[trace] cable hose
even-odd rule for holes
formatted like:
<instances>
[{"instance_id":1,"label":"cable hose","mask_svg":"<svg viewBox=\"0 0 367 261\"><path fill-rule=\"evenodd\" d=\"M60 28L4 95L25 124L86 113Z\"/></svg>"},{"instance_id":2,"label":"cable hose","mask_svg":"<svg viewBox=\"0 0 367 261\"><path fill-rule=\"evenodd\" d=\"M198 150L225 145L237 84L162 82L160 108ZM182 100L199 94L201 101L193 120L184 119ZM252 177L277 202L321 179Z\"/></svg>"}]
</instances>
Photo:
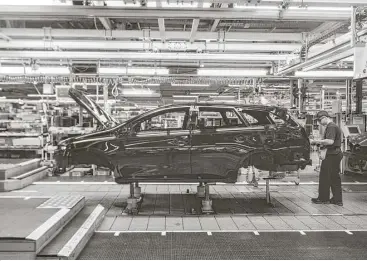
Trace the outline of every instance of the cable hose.
<instances>
[{"instance_id":1,"label":"cable hose","mask_svg":"<svg viewBox=\"0 0 367 261\"><path fill-rule=\"evenodd\" d=\"M115 83L115 84L111 91L112 96L116 99L118 97L119 93L118 86L117 88L118 83Z\"/></svg>"}]
</instances>

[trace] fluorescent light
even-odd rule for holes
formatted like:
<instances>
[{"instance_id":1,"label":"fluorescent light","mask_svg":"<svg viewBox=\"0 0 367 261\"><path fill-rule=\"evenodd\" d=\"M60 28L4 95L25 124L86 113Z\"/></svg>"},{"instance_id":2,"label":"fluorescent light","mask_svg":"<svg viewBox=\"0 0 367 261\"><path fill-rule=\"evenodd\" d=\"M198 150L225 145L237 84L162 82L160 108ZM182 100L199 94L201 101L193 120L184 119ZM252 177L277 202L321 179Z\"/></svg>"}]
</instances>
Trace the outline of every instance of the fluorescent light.
<instances>
[{"instance_id":1,"label":"fluorescent light","mask_svg":"<svg viewBox=\"0 0 367 261\"><path fill-rule=\"evenodd\" d=\"M99 73L102 74L115 74L120 75L124 74L137 75L167 75L169 74L169 70L165 68L146 68L120 67L100 67L99 69Z\"/></svg>"},{"instance_id":2,"label":"fluorescent light","mask_svg":"<svg viewBox=\"0 0 367 261\"><path fill-rule=\"evenodd\" d=\"M335 77L339 78L348 77L352 78L354 74L354 72L352 71L326 71L323 70L319 71L296 71L295 74L296 77L311 77L309 78L316 77L324 77L326 78L331 77Z\"/></svg>"},{"instance_id":3,"label":"fluorescent light","mask_svg":"<svg viewBox=\"0 0 367 261\"><path fill-rule=\"evenodd\" d=\"M208 98L211 98L216 101L229 100L234 100L237 98L234 96L211 96Z\"/></svg>"},{"instance_id":4,"label":"fluorescent light","mask_svg":"<svg viewBox=\"0 0 367 261\"><path fill-rule=\"evenodd\" d=\"M172 95L172 96L175 100L176 98L181 99L195 99L195 101L198 97L199 96L189 95Z\"/></svg>"},{"instance_id":5,"label":"fluorescent light","mask_svg":"<svg viewBox=\"0 0 367 261\"><path fill-rule=\"evenodd\" d=\"M192 3L193 4L189 3L175 2L167 3L166 1L162 1L161 5L163 9L164 8L198 8L198 2ZM147 6L148 7L157 7L157 3L155 2L148 1ZM211 3L203 3L203 8L209 8L211 5ZM161 0L156 0L159 1Z\"/></svg>"},{"instance_id":6,"label":"fluorescent light","mask_svg":"<svg viewBox=\"0 0 367 261\"><path fill-rule=\"evenodd\" d=\"M169 74L169 70L165 68L133 68L129 67L127 70L127 73L130 74L138 74L157 75L167 75Z\"/></svg>"},{"instance_id":7,"label":"fluorescent light","mask_svg":"<svg viewBox=\"0 0 367 261\"><path fill-rule=\"evenodd\" d=\"M104 1L107 5L108 6L125 7L139 7L141 6L140 2L132 3L126 3L123 1Z\"/></svg>"},{"instance_id":8,"label":"fluorescent light","mask_svg":"<svg viewBox=\"0 0 367 261\"><path fill-rule=\"evenodd\" d=\"M34 68L28 67L0 67L0 74L11 75L66 75L70 74L70 71L68 67L40 67L35 70L32 69Z\"/></svg>"},{"instance_id":9,"label":"fluorescent light","mask_svg":"<svg viewBox=\"0 0 367 261\"><path fill-rule=\"evenodd\" d=\"M296 10L313 11L350 11L351 9L352 8L344 7L331 7L333 6L327 7L318 7L314 6L306 7L290 6L289 5L288 10Z\"/></svg>"},{"instance_id":10,"label":"fluorescent light","mask_svg":"<svg viewBox=\"0 0 367 261\"><path fill-rule=\"evenodd\" d=\"M189 100L173 100L173 103L186 103L197 102L197 100L195 99L191 99Z\"/></svg>"},{"instance_id":11,"label":"fluorescent light","mask_svg":"<svg viewBox=\"0 0 367 261\"><path fill-rule=\"evenodd\" d=\"M0 0L0 5L36 5L40 6L45 5L73 5L72 1L70 0L64 0L66 1L58 0L16 0L8 1Z\"/></svg>"},{"instance_id":12,"label":"fluorescent light","mask_svg":"<svg viewBox=\"0 0 367 261\"><path fill-rule=\"evenodd\" d=\"M122 94L125 95L136 94L134 95L147 94L152 94L153 92L152 90L148 89L136 89L133 88L129 89L122 89Z\"/></svg>"},{"instance_id":13,"label":"fluorescent light","mask_svg":"<svg viewBox=\"0 0 367 261\"><path fill-rule=\"evenodd\" d=\"M137 89L133 88L129 88L125 89L122 89L121 91L121 95L125 97L127 97L134 98L132 97L139 98L147 97L152 98L159 98L161 97L160 93L157 93L149 89L145 89L141 88Z\"/></svg>"},{"instance_id":14,"label":"fluorescent light","mask_svg":"<svg viewBox=\"0 0 367 261\"><path fill-rule=\"evenodd\" d=\"M138 84L140 83L123 83L120 85L125 86L160 86L160 84L156 84L148 83L149 84L144 83Z\"/></svg>"},{"instance_id":15,"label":"fluorescent light","mask_svg":"<svg viewBox=\"0 0 367 261\"><path fill-rule=\"evenodd\" d=\"M241 9L260 9L258 10L262 9L269 10L269 9L274 10L279 10L279 7L277 6L273 6L259 5L253 6L255 5L250 6L252 5L244 5L234 4L234 8Z\"/></svg>"},{"instance_id":16,"label":"fluorescent light","mask_svg":"<svg viewBox=\"0 0 367 261\"><path fill-rule=\"evenodd\" d=\"M204 93L206 92L199 93L201 92L192 92L189 94L193 95L202 96L212 96L219 95L218 93L212 92Z\"/></svg>"},{"instance_id":17,"label":"fluorescent light","mask_svg":"<svg viewBox=\"0 0 367 261\"><path fill-rule=\"evenodd\" d=\"M208 87L211 85L207 84L185 84L175 83L171 83L171 86L188 86L203 87Z\"/></svg>"},{"instance_id":18,"label":"fluorescent light","mask_svg":"<svg viewBox=\"0 0 367 261\"><path fill-rule=\"evenodd\" d=\"M258 70L238 69L198 69L197 74L201 76L266 76L268 71L266 70Z\"/></svg>"}]
</instances>

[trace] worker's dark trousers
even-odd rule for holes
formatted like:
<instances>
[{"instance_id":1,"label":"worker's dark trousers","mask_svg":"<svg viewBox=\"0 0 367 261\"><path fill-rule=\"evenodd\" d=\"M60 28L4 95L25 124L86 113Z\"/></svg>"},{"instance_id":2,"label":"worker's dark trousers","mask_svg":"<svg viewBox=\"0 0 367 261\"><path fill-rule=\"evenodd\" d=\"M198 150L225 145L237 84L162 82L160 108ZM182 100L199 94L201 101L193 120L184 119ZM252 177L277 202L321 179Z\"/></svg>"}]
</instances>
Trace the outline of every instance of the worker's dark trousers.
<instances>
[{"instance_id":1,"label":"worker's dark trousers","mask_svg":"<svg viewBox=\"0 0 367 261\"><path fill-rule=\"evenodd\" d=\"M322 162L320 170L319 181L319 199L323 201L328 201L330 198L330 187L332 192L334 200L337 202L342 202L341 178L340 177L340 163L343 157L342 153L334 155L326 155L325 159Z\"/></svg>"}]
</instances>

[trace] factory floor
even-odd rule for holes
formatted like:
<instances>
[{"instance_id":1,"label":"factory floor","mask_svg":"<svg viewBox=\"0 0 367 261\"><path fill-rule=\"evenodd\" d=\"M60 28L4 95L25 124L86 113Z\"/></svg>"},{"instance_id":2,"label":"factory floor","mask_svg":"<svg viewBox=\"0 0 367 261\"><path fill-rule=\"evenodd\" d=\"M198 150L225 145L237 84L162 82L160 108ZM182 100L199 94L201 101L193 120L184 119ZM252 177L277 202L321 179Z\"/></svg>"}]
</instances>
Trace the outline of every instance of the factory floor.
<instances>
[{"instance_id":1,"label":"factory floor","mask_svg":"<svg viewBox=\"0 0 367 261\"><path fill-rule=\"evenodd\" d=\"M100 204L105 208L104 217L101 223L96 229L91 239L79 256L79 259L367 259L365 248L367 241L367 178L359 175L342 176L342 182L344 207L330 204L316 205L311 203L311 197L317 196L318 183L318 173L314 171L315 166L310 166L300 172L300 185L290 182L270 181L270 191L272 206L266 203L264 182L260 182L259 187L243 184L219 184L210 186L210 194L213 204L214 214L203 214L201 210L201 199L196 196L197 184L140 184L142 194L137 215L126 214L125 208L130 186L115 184L111 176L59 177L49 177L20 190L0 193L0 199L22 198L30 204L38 198L50 198L64 196L81 196L85 198L85 208L91 209ZM3 209L0 218L7 212Z\"/></svg>"}]
</instances>

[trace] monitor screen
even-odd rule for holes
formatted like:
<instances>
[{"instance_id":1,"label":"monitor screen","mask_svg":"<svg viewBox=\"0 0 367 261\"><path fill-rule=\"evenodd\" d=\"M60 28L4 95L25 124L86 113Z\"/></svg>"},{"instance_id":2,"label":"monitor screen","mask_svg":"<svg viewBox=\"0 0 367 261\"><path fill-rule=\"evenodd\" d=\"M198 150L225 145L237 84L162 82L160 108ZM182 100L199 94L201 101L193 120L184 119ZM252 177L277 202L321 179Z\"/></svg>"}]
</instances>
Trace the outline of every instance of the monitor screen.
<instances>
[{"instance_id":1,"label":"monitor screen","mask_svg":"<svg viewBox=\"0 0 367 261\"><path fill-rule=\"evenodd\" d=\"M349 126L348 129L351 135L352 134L359 134L360 133L358 127L354 126Z\"/></svg>"}]
</instances>

